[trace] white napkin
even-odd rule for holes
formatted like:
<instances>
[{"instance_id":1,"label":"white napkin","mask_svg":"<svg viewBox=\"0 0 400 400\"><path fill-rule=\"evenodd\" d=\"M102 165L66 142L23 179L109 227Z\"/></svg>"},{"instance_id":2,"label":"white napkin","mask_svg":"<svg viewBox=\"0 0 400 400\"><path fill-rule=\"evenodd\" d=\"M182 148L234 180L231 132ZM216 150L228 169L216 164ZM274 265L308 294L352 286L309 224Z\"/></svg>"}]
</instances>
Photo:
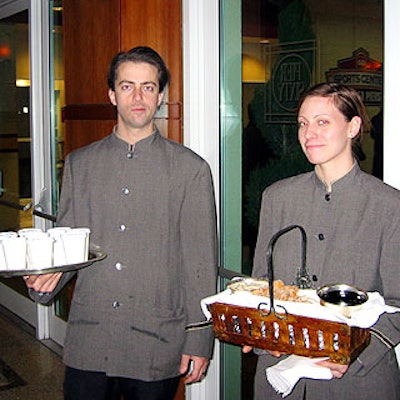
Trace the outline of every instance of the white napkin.
<instances>
[{"instance_id":1,"label":"white napkin","mask_svg":"<svg viewBox=\"0 0 400 400\"><path fill-rule=\"evenodd\" d=\"M266 369L266 375L269 382L278 393L285 397L290 394L299 379L304 378L320 379L329 380L333 377L330 369L322 366L316 365L317 362L326 360L330 357L312 358L304 357L302 356L292 355L273 366Z\"/></svg>"}]
</instances>

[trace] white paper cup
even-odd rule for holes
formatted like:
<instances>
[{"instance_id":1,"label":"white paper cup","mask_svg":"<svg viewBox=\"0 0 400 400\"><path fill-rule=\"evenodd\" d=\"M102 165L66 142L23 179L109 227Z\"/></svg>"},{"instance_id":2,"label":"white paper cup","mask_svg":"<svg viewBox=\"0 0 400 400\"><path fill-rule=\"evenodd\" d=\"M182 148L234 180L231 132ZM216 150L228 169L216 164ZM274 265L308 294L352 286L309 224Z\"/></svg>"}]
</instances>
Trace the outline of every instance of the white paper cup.
<instances>
[{"instance_id":1,"label":"white paper cup","mask_svg":"<svg viewBox=\"0 0 400 400\"><path fill-rule=\"evenodd\" d=\"M0 232L0 241L3 238L11 237L15 237L18 236L17 232L11 231L2 231L4 232Z\"/></svg>"},{"instance_id":2,"label":"white paper cup","mask_svg":"<svg viewBox=\"0 0 400 400\"><path fill-rule=\"evenodd\" d=\"M0 270L5 270L7 269L7 265L5 257L5 255L2 243L3 240L9 238L16 237L18 236L16 232L10 231L2 231L4 232L0 232Z\"/></svg>"},{"instance_id":3,"label":"white paper cup","mask_svg":"<svg viewBox=\"0 0 400 400\"><path fill-rule=\"evenodd\" d=\"M55 238L59 237L63 234L67 232L72 229L69 227L53 227L55 228L50 228L47 230L47 234L52 237Z\"/></svg>"},{"instance_id":4,"label":"white paper cup","mask_svg":"<svg viewBox=\"0 0 400 400\"><path fill-rule=\"evenodd\" d=\"M7 265L6 261L3 247L2 242L0 239L0 270L5 270L7 269Z\"/></svg>"},{"instance_id":5,"label":"white paper cup","mask_svg":"<svg viewBox=\"0 0 400 400\"><path fill-rule=\"evenodd\" d=\"M41 229L37 228L25 228L18 230L18 235L22 237L24 237L40 235L44 234L44 233Z\"/></svg>"},{"instance_id":6,"label":"white paper cup","mask_svg":"<svg viewBox=\"0 0 400 400\"><path fill-rule=\"evenodd\" d=\"M85 246L85 256L84 261L86 261L88 260L90 244L90 232L91 232L89 228L73 228L71 231L74 233L79 233L79 234L83 233L86 235Z\"/></svg>"},{"instance_id":7,"label":"white paper cup","mask_svg":"<svg viewBox=\"0 0 400 400\"><path fill-rule=\"evenodd\" d=\"M65 253L67 264L75 264L83 262L88 260L89 250L89 238L90 230L87 228L74 228L61 235L61 238L63 245Z\"/></svg>"},{"instance_id":8,"label":"white paper cup","mask_svg":"<svg viewBox=\"0 0 400 400\"><path fill-rule=\"evenodd\" d=\"M21 270L26 268L26 239L23 237L10 237L2 240L2 245L4 253L6 264L6 269L11 270Z\"/></svg>"},{"instance_id":9,"label":"white paper cup","mask_svg":"<svg viewBox=\"0 0 400 400\"><path fill-rule=\"evenodd\" d=\"M51 268L53 265L53 245L54 239L47 235L42 236L38 236L28 237L26 241L27 249L26 248L27 256L27 264L28 270L31 269L37 270L47 268Z\"/></svg>"},{"instance_id":10,"label":"white paper cup","mask_svg":"<svg viewBox=\"0 0 400 400\"><path fill-rule=\"evenodd\" d=\"M54 239L53 248L53 266L59 266L67 264L67 261L65 253L64 246L62 240L62 235L72 229L69 227L54 227L56 228L51 228L47 230L48 235Z\"/></svg>"}]
</instances>

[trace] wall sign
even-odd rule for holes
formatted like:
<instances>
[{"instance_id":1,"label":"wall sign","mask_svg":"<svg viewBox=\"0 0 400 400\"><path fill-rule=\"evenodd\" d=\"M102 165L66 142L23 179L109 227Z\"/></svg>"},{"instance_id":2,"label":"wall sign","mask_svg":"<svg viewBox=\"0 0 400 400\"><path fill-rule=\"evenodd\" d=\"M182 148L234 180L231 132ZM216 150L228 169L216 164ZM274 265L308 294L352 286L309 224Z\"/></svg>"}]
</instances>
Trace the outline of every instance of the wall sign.
<instances>
[{"instance_id":1,"label":"wall sign","mask_svg":"<svg viewBox=\"0 0 400 400\"><path fill-rule=\"evenodd\" d=\"M338 60L336 68L332 68L326 72L326 80L329 82L333 82L347 85L356 89L360 94L365 105L376 106L381 105L382 99L383 78L382 73L382 62L370 58L368 53L364 48L359 48L352 53L352 57L344 59Z\"/></svg>"}]
</instances>

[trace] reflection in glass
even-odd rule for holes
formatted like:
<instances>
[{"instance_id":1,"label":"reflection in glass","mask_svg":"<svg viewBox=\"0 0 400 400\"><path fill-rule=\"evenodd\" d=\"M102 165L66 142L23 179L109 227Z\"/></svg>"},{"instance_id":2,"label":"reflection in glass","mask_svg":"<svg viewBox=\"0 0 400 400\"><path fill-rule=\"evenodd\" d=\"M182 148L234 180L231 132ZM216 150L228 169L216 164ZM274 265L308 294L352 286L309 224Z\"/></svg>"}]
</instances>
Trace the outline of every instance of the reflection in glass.
<instances>
[{"instance_id":1,"label":"reflection in glass","mask_svg":"<svg viewBox=\"0 0 400 400\"><path fill-rule=\"evenodd\" d=\"M22 211L23 207L32 202L31 162L30 100L30 84L29 21L28 10L21 12L0 20L0 168L1 176L0 199L0 231L16 231L22 228L32 227L33 222L32 213ZM0 279L3 283L23 295L27 296L26 286L21 279Z\"/></svg>"}]
</instances>

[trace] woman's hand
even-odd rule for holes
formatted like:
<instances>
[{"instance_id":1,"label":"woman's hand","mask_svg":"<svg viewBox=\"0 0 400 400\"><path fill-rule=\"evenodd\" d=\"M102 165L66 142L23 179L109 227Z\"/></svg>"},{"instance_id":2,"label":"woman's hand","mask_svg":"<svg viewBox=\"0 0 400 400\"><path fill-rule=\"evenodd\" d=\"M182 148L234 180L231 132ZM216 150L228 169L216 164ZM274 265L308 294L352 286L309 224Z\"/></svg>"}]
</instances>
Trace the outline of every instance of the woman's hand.
<instances>
[{"instance_id":1,"label":"woman's hand","mask_svg":"<svg viewBox=\"0 0 400 400\"><path fill-rule=\"evenodd\" d=\"M324 367L326 367L330 369L333 377L336 378L342 378L347 371L349 367L349 365L344 365L340 364L328 360L322 361L321 361L315 364Z\"/></svg>"},{"instance_id":2,"label":"woman's hand","mask_svg":"<svg viewBox=\"0 0 400 400\"><path fill-rule=\"evenodd\" d=\"M245 345L244 347L243 345L242 352L243 353L248 353L252 351L253 347Z\"/></svg>"},{"instance_id":3,"label":"woman's hand","mask_svg":"<svg viewBox=\"0 0 400 400\"><path fill-rule=\"evenodd\" d=\"M245 345L242 349L242 353L248 353L252 351L253 348L254 347ZM267 350L269 354L270 354L275 357L279 357L284 353L282 353L278 351L271 351Z\"/></svg>"}]
</instances>

